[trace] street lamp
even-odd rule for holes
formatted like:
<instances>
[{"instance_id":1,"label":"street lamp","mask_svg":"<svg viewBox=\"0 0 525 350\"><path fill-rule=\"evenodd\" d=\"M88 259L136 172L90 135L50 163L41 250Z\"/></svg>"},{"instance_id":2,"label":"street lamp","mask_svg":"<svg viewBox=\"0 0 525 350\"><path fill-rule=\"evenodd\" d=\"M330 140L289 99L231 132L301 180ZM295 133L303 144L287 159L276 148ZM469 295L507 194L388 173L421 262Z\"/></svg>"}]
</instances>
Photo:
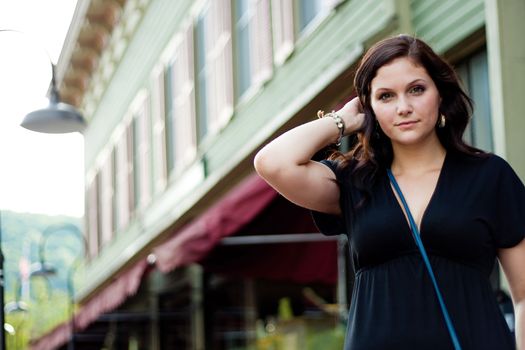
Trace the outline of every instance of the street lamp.
<instances>
[{"instance_id":1,"label":"street lamp","mask_svg":"<svg viewBox=\"0 0 525 350\"><path fill-rule=\"evenodd\" d=\"M29 307L25 302L21 300L22 288L21 277L19 273L16 280L15 289L15 300L10 302L6 303L4 309L6 314L14 314L23 315L28 313ZM5 331L14 336L13 343L14 341L14 346L17 350L19 348L18 343L19 336L17 334L18 331L23 329L22 327L25 322L25 317L21 317L16 324L13 323L14 319L9 322L12 324L5 323Z\"/></svg>"},{"instance_id":2,"label":"street lamp","mask_svg":"<svg viewBox=\"0 0 525 350\"><path fill-rule=\"evenodd\" d=\"M73 233L78 238L81 243L83 251L83 254L79 254L68 270L67 277L67 286L69 302L70 334L68 345L68 350L74 350L75 346L74 301L74 282L73 284L74 273L79 265L82 263L83 259L87 252L87 242L84 236L77 226L73 224L63 224L50 226L43 231L40 239L39 248L39 261L31 265L30 277L37 276L49 277L57 274L57 269L50 263L46 262L45 249L46 243L48 238L56 233Z\"/></svg>"},{"instance_id":3,"label":"street lamp","mask_svg":"<svg viewBox=\"0 0 525 350\"><path fill-rule=\"evenodd\" d=\"M26 116L21 124L23 127L33 131L47 133L59 133L82 132L86 125L85 119L74 107L66 103L60 102L60 97L56 86L55 73L55 67L47 51L45 51L49 59L52 70L49 105L46 107L30 113ZM0 324L1 328L0 335L0 350L6 350L5 334L4 287L4 257L2 249L2 235L1 212L0 210L0 304ZM0 32L9 32L27 35L21 31L10 29L0 29Z\"/></svg>"},{"instance_id":4,"label":"street lamp","mask_svg":"<svg viewBox=\"0 0 525 350\"><path fill-rule=\"evenodd\" d=\"M19 312L27 312L28 310L28 305L24 302L21 299L21 278L19 274L17 280L17 282L15 286L15 300L7 303L5 304L4 309L5 313L7 314Z\"/></svg>"},{"instance_id":5,"label":"street lamp","mask_svg":"<svg viewBox=\"0 0 525 350\"><path fill-rule=\"evenodd\" d=\"M33 131L45 133L61 133L82 132L86 126L86 122L83 116L74 106L60 101L60 96L56 85L55 72L55 67L46 49L45 51L51 65L52 76L49 93L49 104L44 108L33 111L27 114L21 124L22 127ZM28 35L23 32L11 29L0 29L0 32L8 32Z\"/></svg>"},{"instance_id":6,"label":"street lamp","mask_svg":"<svg viewBox=\"0 0 525 350\"><path fill-rule=\"evenodd\" d=\"M59 133L82 132L85 128L86 124L84 118L76 108L68 104L61 102L55 79L55 67L53 63L51 63L52 69L52 77L50 90L49 103L47 107L28 113L25 117L21 124L22 127L33 131L45 133Z\"/></svg>"}]
</instances>

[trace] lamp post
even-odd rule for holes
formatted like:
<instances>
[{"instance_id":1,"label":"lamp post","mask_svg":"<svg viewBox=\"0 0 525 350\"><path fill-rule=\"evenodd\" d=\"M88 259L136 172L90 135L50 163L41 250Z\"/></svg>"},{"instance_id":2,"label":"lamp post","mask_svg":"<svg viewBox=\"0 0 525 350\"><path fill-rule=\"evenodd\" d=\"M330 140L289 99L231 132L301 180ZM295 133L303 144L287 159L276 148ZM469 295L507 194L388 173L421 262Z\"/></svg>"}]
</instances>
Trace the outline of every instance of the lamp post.
<instances>
[{"instance_id":1,"label":"lamp post","mask_svg":"<svg viewBox=\"0 0 525 350\"><path fill-rule=\"evenodd\" d=\"M75 350L75 345L74 300L74 291L73 284L74 273L87 253L87 242L84 236L77 226L73 224L63 224L50 226L43 231L40 239L39 248L39 261L33 264L32 263L30 276L41 276L45 277L57 275L57 269L51 264L46 261L45 251L46 243L49 237L57 233L73 233L78 238L81 243L83 253L78 255L69 268L67 274L67 287L69 303L68 304L68 312L70 320L70 335L68 343L68 350Z\"/></svg>"},{"instance_id":2,"label":"lamp post","mask_svg":"<svg viewBox=\"0 0 525 350\"><path fill-rule=\"evenodd\" d=\"M0 312L0 323L1 327L0 338L0 346L2 350L6 350L5 329L5 325L4 302L4 257L1 244L2 240L2 228L1 211L0 213L0 299L1 303Z\"/></svg>"},{"instance_id":3,"label":"lamp post","mask_svg":"<svg viewBox=\"0 0 525 350\"><path fill-rule=\"evenodd\" d=\"M29 307L25 302L21 300L22 282L22 277L19 273L16 280L15 289L15 300L7 303L4 308L6 314L27 314ZM18 343L18 334L19 330L23 329L22 326L25 321L23 317L21 322L20 320L15 324L12 323L12 331L14 346L17 350L19 348ZM10 333L6 326L6 331Z\"/></svg>"},{"instance_id":4,"label":"lamp post","mask_svg":"<svg viewBox=\"0 0 525 350\"><path fill-rule=\"evenodd\" d=\"M47 51L44 49L49 59L52 71L52 76L50 88L49 106L30 113L26 116L21 124L22 127L33 131L47 133L59 133L82 132L86 125L85 119L74 107L68 104L61 102L56 84L55 75L55 67ZM2 235L1 210L0 213L0 304L0 324L1 328L0 335L0 350L6 350L4 323L5 325L4 296L4 257L2 249ZM11 29L0 29L0 33L15 33L27 35L23 32Z\"/></svg>"}]
</instances>

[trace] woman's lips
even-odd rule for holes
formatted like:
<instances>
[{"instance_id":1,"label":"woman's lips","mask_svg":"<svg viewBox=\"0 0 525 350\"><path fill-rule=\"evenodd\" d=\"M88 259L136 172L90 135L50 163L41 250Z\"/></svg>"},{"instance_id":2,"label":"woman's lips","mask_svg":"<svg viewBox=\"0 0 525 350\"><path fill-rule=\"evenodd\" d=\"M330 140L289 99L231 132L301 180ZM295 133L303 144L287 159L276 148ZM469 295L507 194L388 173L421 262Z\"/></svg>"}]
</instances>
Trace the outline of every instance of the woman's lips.
<instances>
[{"instance_id":1,"label":"woman's lips","mask_svg":"<svg viewBox=\"0 0 525 350\"><path fill-rule=\"evenodd\" d=\"M395 124L395 126L402 129L406 129L410 128L415 125L418 121L416 120L414 121L406 121Z\"/></svg>"}]
</instances>

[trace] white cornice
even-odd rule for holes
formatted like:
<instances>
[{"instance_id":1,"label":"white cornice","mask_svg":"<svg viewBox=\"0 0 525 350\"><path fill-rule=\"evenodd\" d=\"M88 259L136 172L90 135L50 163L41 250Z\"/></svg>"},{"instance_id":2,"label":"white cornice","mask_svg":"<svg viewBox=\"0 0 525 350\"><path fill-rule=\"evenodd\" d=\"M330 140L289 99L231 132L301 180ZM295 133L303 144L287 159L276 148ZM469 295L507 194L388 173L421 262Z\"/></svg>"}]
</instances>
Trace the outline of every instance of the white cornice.
<instances>
[{"instance_id":1,"label":"white cornice","mask_svg":"<svg viewBox=\"0 0 525 350\"><path fill-rule=\"evenodd\" d=\"M56 80L59 87L65 75L65 73L70 63L73 52L77 44L79 34L85 22L87 12L91 4L92 0L78 0L76 6L63 46L56 66Z\"/></svg>"}]
</instances>

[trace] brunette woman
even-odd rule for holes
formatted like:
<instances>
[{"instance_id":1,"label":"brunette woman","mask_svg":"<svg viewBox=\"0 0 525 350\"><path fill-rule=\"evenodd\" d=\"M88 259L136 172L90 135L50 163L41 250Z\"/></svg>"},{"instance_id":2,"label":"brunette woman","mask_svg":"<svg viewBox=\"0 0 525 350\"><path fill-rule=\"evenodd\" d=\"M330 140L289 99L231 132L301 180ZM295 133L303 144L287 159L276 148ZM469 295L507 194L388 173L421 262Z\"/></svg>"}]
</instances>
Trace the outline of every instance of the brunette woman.
<instances>
[{"instance_id":1,"label":"brunette woman","mask_svg":"<svg viewBox=\"0 0 525 350\"><path fill-rule=\"evenodd\" d=\"M364 55L353 82L358 95L340 110L288 131L265 146L255 157L255 169L268 183L292 202L312 210L317 225L324 234L348 234L355 271L355 278L345 348L353 350L370 349L515 349L515 342L499 309L489 281L495 262L499 259L508 280L515 311L517 347L525 350L525 187L508 163L496 155L485 153L466 144L462 138L472 113L471 101L462 89L454 70L423 41L405 34L378 42ZM350 134L356 134L357 141L347 154L335 153L328 160L317 162L310 160L318 151ZM417 240L421 241L426 254L418 248ZM428 267L424 255L428 257Z\"/></svg>"}]
</instances>

